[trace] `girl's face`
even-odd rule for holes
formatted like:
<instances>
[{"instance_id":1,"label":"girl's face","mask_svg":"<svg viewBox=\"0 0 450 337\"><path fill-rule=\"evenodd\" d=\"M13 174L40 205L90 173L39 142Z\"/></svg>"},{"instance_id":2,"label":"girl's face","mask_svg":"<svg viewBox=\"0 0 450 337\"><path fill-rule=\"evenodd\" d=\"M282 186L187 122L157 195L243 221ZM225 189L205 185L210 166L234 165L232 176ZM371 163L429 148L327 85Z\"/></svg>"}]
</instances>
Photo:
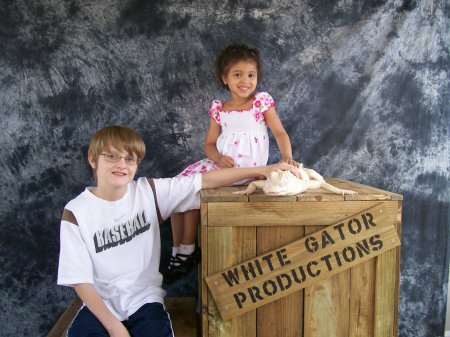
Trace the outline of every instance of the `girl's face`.
<instances>
[{"instance_id":1,"label":"girl's face","mask_svg":"<svg viewBox=\"0 0 450 337\"><path fill-rule=\"evenodd\" d=\"M230 90L232 95L241 98L247 98L251 96L255 90L257 85L257 70L256 63L251 60L241 60L231 66L227 74L222 77L224 84L227 85Z\"/></svg>"}]
</instances>

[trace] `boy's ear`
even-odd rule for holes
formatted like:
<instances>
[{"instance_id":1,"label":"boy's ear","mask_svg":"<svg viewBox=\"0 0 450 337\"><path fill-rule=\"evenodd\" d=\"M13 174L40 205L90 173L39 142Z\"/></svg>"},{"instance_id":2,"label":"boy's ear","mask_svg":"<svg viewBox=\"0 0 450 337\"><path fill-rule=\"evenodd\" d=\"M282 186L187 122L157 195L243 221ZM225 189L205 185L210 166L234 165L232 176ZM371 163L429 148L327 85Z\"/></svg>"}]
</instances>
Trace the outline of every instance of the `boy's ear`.
<instances>
[{"instance_id":1,"label":"boy's ear","mask_svg":"<svg viewBox=\"0 0 450 337\"><path fill-rule=\"evenodd\" d=\"M90 165L93 168L91 169L96 169L96 163L92 155L89 155L88 157L88 161Z\"/></svg>"}]
</instances>

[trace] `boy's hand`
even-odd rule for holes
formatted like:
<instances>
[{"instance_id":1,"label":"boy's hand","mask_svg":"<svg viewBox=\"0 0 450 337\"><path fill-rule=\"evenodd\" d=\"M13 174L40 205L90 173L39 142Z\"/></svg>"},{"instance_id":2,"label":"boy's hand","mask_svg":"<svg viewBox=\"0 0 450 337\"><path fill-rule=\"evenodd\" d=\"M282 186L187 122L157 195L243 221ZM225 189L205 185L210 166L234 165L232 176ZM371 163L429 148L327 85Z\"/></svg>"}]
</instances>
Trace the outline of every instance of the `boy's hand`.
<instances>
[{"instance_id":1,"label":"boy's hand","mask_svg":"<svg viewBox=\"0 0 450 337\"><path fill-rule=\"evenodd\" d=\"M291 171L292 174L299 178L300 178L299 173L296 166L289 164L285 162L281 162L279 163L267 166L266 167L265 176L268 177L272 171L279 170L287 170Z\"/></svg>"},{"instance_id":2,"label":"boy's hand","mask_svg":"<svg viewBox=\"0 0 450 337\"><path fill-rule=\"evenodd\" d=\"M221 168L232 168L236 166L236 164L232 157L229 156L221 155L216 163Z\"/></svg>"},{"instance_id":3,"label":"boy's hand","mask_svg":"<svg viewBox=\"0 0 450 337\"><path fill-rule=\"evenodd\" d=\"M291 158L283 158L280 160L280 164L281 162L285 162L299 168L302 164L297 162Z\"/></svg>"},{"instance_id":4,"label":"boy's hand","mask_svg":"<svg viewBox=\"0 0 450 337\"><path fill-rule=\"evenodd\" d=\"M110 337L130 337L130 335L128 331L123 324L119 321L113 328L112 330L108 331Z\"/></svg>"}]
</instances>

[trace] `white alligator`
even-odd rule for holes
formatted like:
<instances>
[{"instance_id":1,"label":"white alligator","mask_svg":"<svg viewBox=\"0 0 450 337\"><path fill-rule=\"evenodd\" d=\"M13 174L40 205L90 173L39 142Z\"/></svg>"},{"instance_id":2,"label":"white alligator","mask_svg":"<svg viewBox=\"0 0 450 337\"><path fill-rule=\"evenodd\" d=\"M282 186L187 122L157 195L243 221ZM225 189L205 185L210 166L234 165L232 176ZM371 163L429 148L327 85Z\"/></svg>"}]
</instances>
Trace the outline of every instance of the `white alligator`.
<instances>
[{"instance_id":1,"label":"white alligator","mask_svg":"<svg viewBox=\"0 0 450 337\"><path fill-rule=\"evenodd\" d=\"M234 194L247 195L254 193L256 189L262 189L265 194L271 196L282 196L295 195L311 189L317 189L321 188L332 192L338 194L344 195L357 194L357 192L338 188L326 182L322 176L314 170L306 168L301 164L299 168L297 168L300 178L297 177L289 171L276 170L271 172L270 176L266 179L253 181L249 184L245 190L237 191L233 192Z\"/></svg>"}]
</instances>

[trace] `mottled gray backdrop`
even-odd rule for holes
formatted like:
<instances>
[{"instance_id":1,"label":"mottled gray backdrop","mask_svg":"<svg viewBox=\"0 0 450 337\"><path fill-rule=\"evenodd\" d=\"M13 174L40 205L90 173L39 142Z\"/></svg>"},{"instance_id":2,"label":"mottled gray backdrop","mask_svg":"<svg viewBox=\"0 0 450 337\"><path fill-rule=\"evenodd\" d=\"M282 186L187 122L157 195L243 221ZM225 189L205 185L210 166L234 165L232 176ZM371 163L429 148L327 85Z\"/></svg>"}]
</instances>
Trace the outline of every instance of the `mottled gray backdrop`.
<instances>
[{"instance_id":1,"label":"mottled gray backdrop","mask_svg":"<svg viewBox=\"0 0 450 337\"><path fill-rule=\"evenodd\" d=\"M148 155L138 173L152 177L172 176L188 164L202 157L202 142L208 126L208 108L211 100L228 97L214 79L213 62L216 55L229 42L244 42L262 50L265 78L259 89L269 91L277 102L277 109L293 143L295 158L325 175L344 178L402 194L404 199L401 271L400 337L443 337L449 258L449 93L449 1L315 0L192 1L120 0L0 0L0 167L1 171L0 214L0 335L5 336L45 336L72 298L73 290L55 285L59 244L59 219L65 203L93 181L85 159L88 141L95 130L109 124L124 124L138 129L148 146ZM196 295L195 272L189 278L168 288L169 295ZM170 247L170 227L168 223L163 232L165 261ZM276 146L271 146L270 162L280 159Z\"/></svg>"}]
</instances>

